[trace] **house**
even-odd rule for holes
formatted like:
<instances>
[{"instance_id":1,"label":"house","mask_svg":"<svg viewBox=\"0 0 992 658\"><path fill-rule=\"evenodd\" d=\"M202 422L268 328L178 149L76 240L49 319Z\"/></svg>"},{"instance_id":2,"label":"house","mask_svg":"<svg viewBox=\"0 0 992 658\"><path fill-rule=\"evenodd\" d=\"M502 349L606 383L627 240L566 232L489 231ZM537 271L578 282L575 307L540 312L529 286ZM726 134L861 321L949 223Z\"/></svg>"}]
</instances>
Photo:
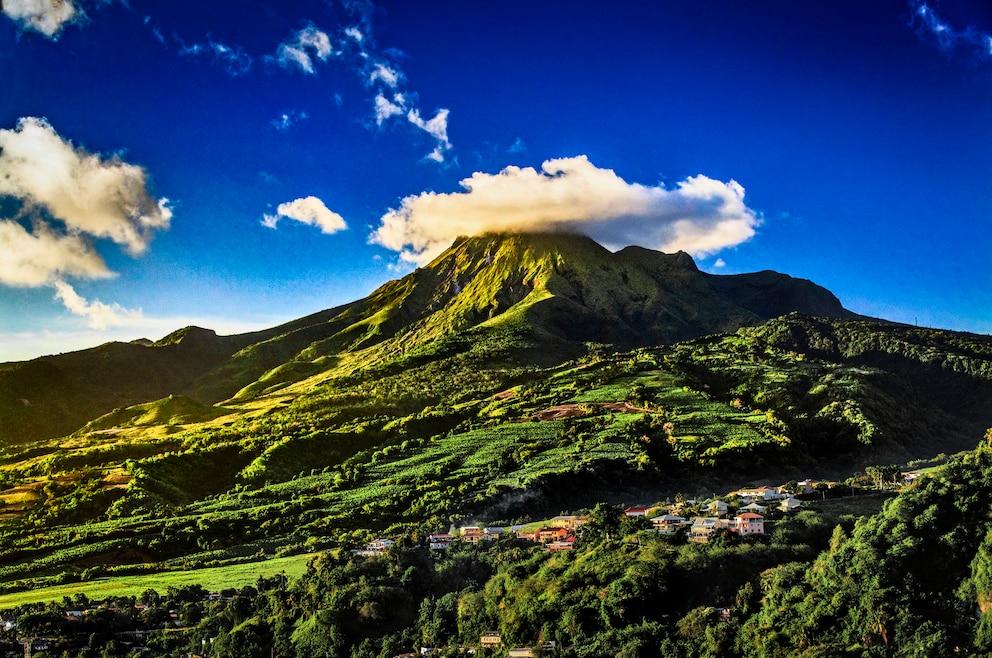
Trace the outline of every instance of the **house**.
<instances>
[{"instance_id":1,"label":"house","mask_svg":"<svg viewBox=\"0 0 992 658\"><path fill-rule=\"evenodd\" d=\"M669 534L686 525L691 525L692 522L680 516L672 514L667 514L650 519L656 532L663 534Z\"/></svg>"},{"instance_id":2,"label":"house","mask_svg":"<svg viewBox=\"0 0 992 658\"><path fill-rule=\"evenodd\" d=\"M778 488L763 486L762 487L741 489L730 494L735 495L740 497L744 503L749 503L757 501L762 501L779 500L787 496L780 493Z\"/></svg>"},{"instance_id":3,"label":"house","mask_svg":"<svg viewBox=\"0 0 992 658\"><path fill-rule=\"evenodd\" d=\"M764 520L762 516L758 514L750 512L745 512L734 517L732 528L738 535L743 536L758 534L764 534Z\"/></svg>"},{"instance_id":4,"label":"house","mask_svg":"<svg viewBox=\"0 0 992 658\"><path fill-rule=\"evenodd\" d=\"M627 517L642 517L647 515L649 508L645 506L632 506L625 509L624 512Z\"/></svg>"},{"instance_id":5,"label":"house","mask_svg":"<svg viewBox=\"0 0 992 658\"><path fill-rule=\"evenodd\" d=\"M559 515L561 516L556 516L549 520L549 526L556 528L565 528L570 530L574 530L584 523L588 522L588 517L573 515Z\"/></svg>"},{"instance_id":6,"label":"house","mask_svg":"<svg viewBox=\"0 0 992 658\"><path fill-rule=\"evenodd\" d=\"M542 527L537 532L537 540L543 543L562 540L570 534L568 530L564 528L558 528Z\"/></svg>"},{"instance_id":7,"label":"house","mask_svg":"<svg viewBox=\"0 0 992 658\"><path fill-rule=\"evenodd\" d=\"M713 517L696 517L692 519L692 527L690 528L689 541L699 543L706 543L712 534L718 530L728 527L728 521Z\"/></svg>"},{"instance_id":8,"label":"house","mask_svg":"<svg viewBox=\"0 0 992 658\"><path fill-rule=\"evenodd\" d=\"M717 499L707 504L706 509L707 511L716 516L725 516L728 511L728 506L726 502Z\"/></svg>"},{"instance_id":9,"label":"house","mask_svg":"<svg viewBox=\"0 0 992 658\"><path fill-rule=\"evenodd\" d=\"M528 647L519 647L515 648L511 648L508 653L508 658L533 658L538 655L534 648Z\"/></svg>"},{"instance_id":10,"label":"house","mask_svg":"<svg viewBox=\"0 0 992 658\"><path fill-rule=\"evenodd\" d=\"M460 536L462 540L468 543L476 544L483 540L484 534L483 530L478 526L467 526L460 529Z\"/></svg>"},{"instance_id":11,"label":"house","mask_svg":"<svg viewBox=\"0 0 992 658\"><path fill-rule=\"evenodd\" d=\"M801 507L802 507L802 502L791 496L781 501L780 505L780 509L785 512L791 512Z\"/></svg>"},{"instance_id":12,"label":"house","mask_svg":"<svg viewBox=\"0 0 992 658\"><path fill-rule=\"evenodd\" d=\"M362 556L371 557L381 555L396 543L392 540L379 538L369 543L363 548L350 551L354 554Z\"/></svg>"},{"instance_id":13,"label":"house","mask_svg":"<svg viewBox=\"0 0 992 658\"><path fill-rule=\"evenodd\" d=\"M529 530L521 530L516 531L516 537L523 540L535 542L539 541L538 536L539 529Z\"/></svg>"},{"instance_id":14,"label":"house","mask_svg":"<svg viewBox=\"0 0 992 658\"><path fill-rule=\"evenodd\" d=\"M562 539L553 541L546 545L546 550L553 552L574 550L575 535L569 535Z\"/></svg>"},{"instance_id":15,"label":"house","mask_svg":"<svg viewBox=\"0 0 992 658\"><path fill-rule=\"evenodd\" d=\"M749 512L764 515L768 507L760 505L755 502L753 502L740 508L739 511L744 512Z\"/></svg>"},{"instance_id":16,"label":"house","mask_svg":"<svg viewBox=\"0 0 992 658\"><path fill-rule=\"evenodd\" d=\"M454 537L448 533L438 533L429 535L427 539L428 541L428 547L433 550L444 550L448 548Z\"/></svg>"},{"instance_id":17,"label":"house","mask_svg":"<svg viewBox=\"0 0 992 658\"><path fill-rule=\"evenodd\" d=\"M497 632L489 632L482 634L480 640L480 645L485 648L498 646L502 644L501 634Z\"/></svg>"}]
</instances>

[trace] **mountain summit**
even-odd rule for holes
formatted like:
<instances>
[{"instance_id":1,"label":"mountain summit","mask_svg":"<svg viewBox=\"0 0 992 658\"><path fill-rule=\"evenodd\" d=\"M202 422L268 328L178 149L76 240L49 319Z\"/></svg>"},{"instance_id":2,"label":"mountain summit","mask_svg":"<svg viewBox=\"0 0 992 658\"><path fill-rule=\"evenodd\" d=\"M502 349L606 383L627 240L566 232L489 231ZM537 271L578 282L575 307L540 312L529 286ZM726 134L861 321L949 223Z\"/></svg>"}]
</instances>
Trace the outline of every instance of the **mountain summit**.
<instances>
[{"instance_id":1,"label":"mountain summit","mask_svg":"<svg viewBox=\"0 0 992 658\"><path fill-rule=\"evenodd\" d=\"M385 284L365 298L263 331L225 337L201 328L184 328L155 343L111 343L89 350L0 365L0 441L13 442L62 435L113 409L180 393L209 404L236 395L247 399L346 363L355 371L415 353L428 357L456 341L463 347L494 333L510 337L526 350L526 358L546 361L563 360L581 352L590 341L625 348L668 343L718 332L728 332L794 311L833 318L854 318L831 293L814 283L771 271L722 277L701 272L687 253L666 254L634 246L613 253L585 236L557 234L496 234L460 239L427 266Z\"/></svg>"}]
</instances>

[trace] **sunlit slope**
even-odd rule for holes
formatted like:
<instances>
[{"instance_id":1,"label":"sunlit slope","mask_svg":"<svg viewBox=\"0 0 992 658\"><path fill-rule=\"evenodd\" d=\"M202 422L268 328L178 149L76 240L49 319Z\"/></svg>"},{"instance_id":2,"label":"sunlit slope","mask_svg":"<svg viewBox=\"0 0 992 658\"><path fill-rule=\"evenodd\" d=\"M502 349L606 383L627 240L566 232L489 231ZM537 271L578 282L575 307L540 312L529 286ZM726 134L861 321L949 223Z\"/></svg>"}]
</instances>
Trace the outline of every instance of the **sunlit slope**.
<instances>
[{"instance_id":1,"label":"sunlit slope","mask_svg":"<svg viewBox=\"0 0 992 658\"><path fill-rule=\"evenodd\" d=\"M0 442L16 443L66 434L113 409L180 394L209 405L235 396L244 401L323 373L343 373L382 367L411 358L427 360L466 349L488 352L508 363L553 364L582 354L590 341L625 348L665 343L745 327L793 310L840 318L850 316L833 295L813 283L770 272L722 277L699 272L690 256L631 247L613 254L585 236L552 234L508 234L459 239L432 263L381 287L365 298L259 332L225 337L191 326L156 342L110 343L93 349L0 366Z\"/></svg>"}]
</instances>

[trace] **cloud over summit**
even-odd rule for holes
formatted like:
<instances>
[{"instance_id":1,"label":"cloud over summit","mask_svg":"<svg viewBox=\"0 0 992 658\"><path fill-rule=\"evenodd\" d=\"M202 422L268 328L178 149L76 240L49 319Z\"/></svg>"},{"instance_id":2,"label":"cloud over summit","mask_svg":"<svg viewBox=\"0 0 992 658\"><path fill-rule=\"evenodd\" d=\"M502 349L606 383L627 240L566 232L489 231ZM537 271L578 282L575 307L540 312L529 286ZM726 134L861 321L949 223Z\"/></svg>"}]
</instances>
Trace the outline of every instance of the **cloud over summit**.
<instances>
[{"instance_id":1,"label":"cloud over summit","mask_svg":"<svg viewBox=\"0 0 992 658\"><path fill-rule=\"evenodd\" d=\"M496 175L478 172L460 182L465 191L450 193L426 192L404 198L398 208L388 211L369 240L399 253L401 259L420 265L427 263L461 235L478 235L490 232L554 231L583 233L614 249L634 244L665 251L683 250L696 255L710 254L751 239L761 218L744 203L744 188L734 180L725 183L702 175L686 178L671 189L661 184L652 186L626 182L613 171L596 167L584 156L544 161L540 170L509 166Z\"/></svg>"}]
</instances>

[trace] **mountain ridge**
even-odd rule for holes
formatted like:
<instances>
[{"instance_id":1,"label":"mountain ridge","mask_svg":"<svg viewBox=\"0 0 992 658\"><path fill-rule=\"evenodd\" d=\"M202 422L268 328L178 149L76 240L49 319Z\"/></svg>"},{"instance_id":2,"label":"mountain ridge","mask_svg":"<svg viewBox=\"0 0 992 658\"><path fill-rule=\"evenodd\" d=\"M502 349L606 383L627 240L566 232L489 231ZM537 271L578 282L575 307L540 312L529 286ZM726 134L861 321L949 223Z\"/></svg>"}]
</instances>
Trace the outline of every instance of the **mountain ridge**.
<instances>
[{"instance_id":1,"label":"mountain ridge","mask_svg":"<svg viewBox=\"0 0 992 658\"><path fill-rule=\"evenodd\" d=\"M227 336L199 327L185 327L153 342L109 343L87 350L0 365L0 441L15 442L65 435L115 408L151 401L175 394L213 405L235 395L249 398L347 362L360 369L418 349L430 349L439 339L468 332L507 331L532 347L532 356L561 361L581 353L587 343L604 343L625 349L732 331L793 311L843 318L857 318L832 293L810 281L768 271L753 274L717 275L701 272L687 253L668 254L631 246L613 253L585 236L554 234L492 234L460 238L428 265L379 287L367 297L260 331Z\"/></svg>"}]
</instances>

